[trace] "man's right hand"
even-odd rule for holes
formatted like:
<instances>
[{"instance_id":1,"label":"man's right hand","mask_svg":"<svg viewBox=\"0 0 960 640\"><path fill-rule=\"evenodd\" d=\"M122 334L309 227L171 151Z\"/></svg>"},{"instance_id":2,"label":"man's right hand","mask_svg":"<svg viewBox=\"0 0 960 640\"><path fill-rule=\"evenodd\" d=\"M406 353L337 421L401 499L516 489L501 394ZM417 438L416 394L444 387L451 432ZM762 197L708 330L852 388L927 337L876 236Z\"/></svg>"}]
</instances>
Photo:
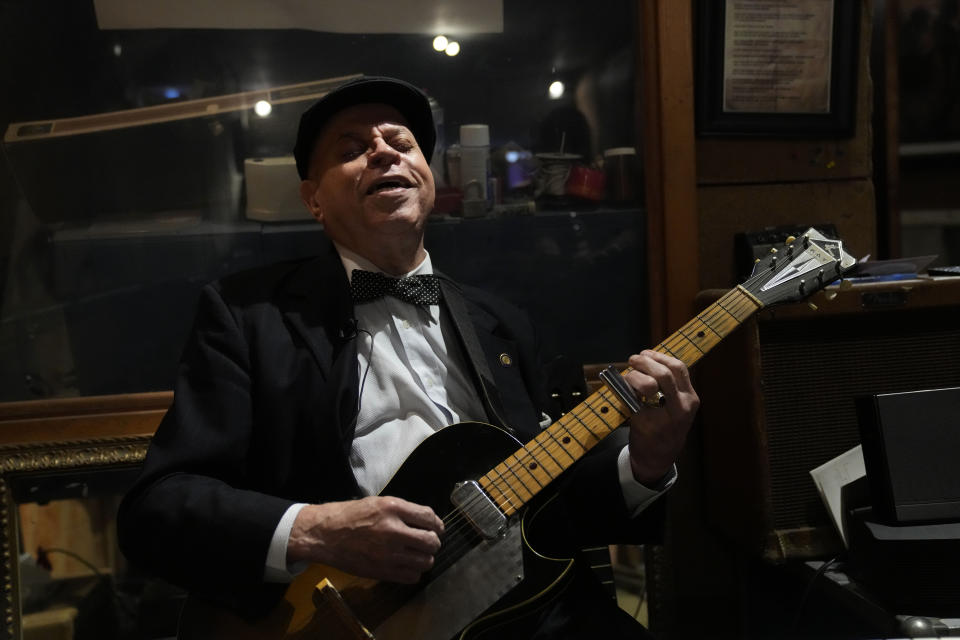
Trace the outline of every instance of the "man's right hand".
<instances>
[{"instance_id":1,"label":"man's right hand","mask_svg":"<svg viewBox=\"0 0 960 640\"><path fill-rule=\"evenodd\" d=\"M440 548L440 536L443 532L443 523L431 508L394 497L377 497L356 500L304 506L296 517L290 535L287 548L287 561L325 564L357 576L410 584L417 582L423 573L433 566L434 556Z\"/></svg>"}]
</instances>

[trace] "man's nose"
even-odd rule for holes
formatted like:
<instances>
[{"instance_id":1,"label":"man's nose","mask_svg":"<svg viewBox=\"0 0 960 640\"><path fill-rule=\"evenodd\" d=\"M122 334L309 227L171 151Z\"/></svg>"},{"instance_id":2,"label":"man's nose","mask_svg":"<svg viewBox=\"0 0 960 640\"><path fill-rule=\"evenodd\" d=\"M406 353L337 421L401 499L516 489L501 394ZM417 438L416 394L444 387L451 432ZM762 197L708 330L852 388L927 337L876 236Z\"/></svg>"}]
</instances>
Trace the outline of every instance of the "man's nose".
<instances>
[{"instance_id":1,"label":"man's nose","mask_svg":"<svg viewBox=\"0 0 960 640\"><path fill-rule=\"evenodd\" d=\"M369 156L371 165L378 166L388 166L397 162L400 157L400 153L381 138L375 140Z\"/></svg>"}]
</instances>

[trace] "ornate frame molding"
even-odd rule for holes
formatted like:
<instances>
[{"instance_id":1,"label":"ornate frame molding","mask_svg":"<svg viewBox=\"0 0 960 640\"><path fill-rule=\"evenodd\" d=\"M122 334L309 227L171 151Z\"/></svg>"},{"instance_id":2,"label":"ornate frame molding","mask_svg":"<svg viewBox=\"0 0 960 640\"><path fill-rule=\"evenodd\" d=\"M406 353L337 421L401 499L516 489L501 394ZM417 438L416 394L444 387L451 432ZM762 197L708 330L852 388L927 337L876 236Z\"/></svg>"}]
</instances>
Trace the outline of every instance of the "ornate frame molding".
<instances>
[{"instance_id":1,"label":"ornate frame molding","mask_svg":"<svg viewBox=\"0 0 960 640\"><path fill-rule=\"evenodd\" d=\"M19 540L17 532L18 520L17 506L11 493L9 479L22 474L75 469L137 465L143 462L151 436L143 435L68 441L4 445L0 446L0 495L3 501L3 507L0 518L0 582L2 589L0 604L2 608L3 624L0 628L0 640L14 640L21 637L21 613L19 583Z\"/></svg>"},{"instance_id":2,"label":"ornate frame molding","mask_svg":"<svg viewBox=\"0 0 960 640\"><path fill-rule=\"evenodd\" d=\"M19 540L17 532L18 520L17 506L11 493L9 479L14 476L39 472L119 466L130 466L142 463L151 437L147 435L68 441L5 445L0 446L0 495L3 501L3 507L0 518L0 582L2 589L0 604L2 608L3 624L0 628L0 640L15 640L21 637L21 613L19 583Z\"/></svg>"},{"instance_id":3,"label":"ornate frame molding","mask_svg":"<svg viewBox=\"0 0 960 640\"><path fill-rule=\"evenodd\" d=\"M152 393L82 398L73 398L0 404L0 554L0 606L2 613L0 640L18 640L22 632L19 563L18 509L13 497L11 480L20 476L55 471L104 469L136 466L143 462L152 434L170 403L172 395L169 391Z\"/></svg>"}]
</instances>

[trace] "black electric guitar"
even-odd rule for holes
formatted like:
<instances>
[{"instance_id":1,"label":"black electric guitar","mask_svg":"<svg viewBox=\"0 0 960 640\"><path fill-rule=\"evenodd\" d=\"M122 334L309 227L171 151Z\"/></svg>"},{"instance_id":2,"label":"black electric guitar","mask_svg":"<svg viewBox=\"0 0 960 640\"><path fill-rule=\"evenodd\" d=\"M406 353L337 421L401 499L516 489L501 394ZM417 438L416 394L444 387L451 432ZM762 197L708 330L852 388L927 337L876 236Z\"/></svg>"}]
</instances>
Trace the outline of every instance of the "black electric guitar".
<instances>
[{"instance_id":1,"label":"black electric guitar","mask_svg":"<svg viewBox=\"0 0 960 640\"><path fill-rule=\"evenodd\" d=\"M189 601L181 617L181 638L228 639L322 639L433 640L494 638L503 624L548 604L572 573L573 560L547 558L527 544L526 533L536 520L536 511L526 507L557 477L629 418L635 399L616 371L607 371L604 386L524 445L502 430L482 423L464 423L448 427L427 438L407 459L381 494L398 496L431 507L444 518L445 532L434 566L417 585L400 585L355 577L323 565L313 565L290 585L283 601L262 619L251 624L228 612ZM655 348L691 366L759 309L776 303L800 300L834 281L854 265L855 260L843 250L841 241L828 239L812 229L756 265L753 275L743 284L731 290Z\"/></svg>"}]
</instances>

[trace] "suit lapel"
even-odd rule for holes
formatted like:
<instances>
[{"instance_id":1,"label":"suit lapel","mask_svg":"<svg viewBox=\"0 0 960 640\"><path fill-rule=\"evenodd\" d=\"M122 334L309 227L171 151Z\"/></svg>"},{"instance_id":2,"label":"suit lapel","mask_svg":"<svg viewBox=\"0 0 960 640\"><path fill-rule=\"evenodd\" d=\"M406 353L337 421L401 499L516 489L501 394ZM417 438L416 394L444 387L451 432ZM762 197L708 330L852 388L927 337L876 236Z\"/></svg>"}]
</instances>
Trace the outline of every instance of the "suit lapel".
<instances>
[{"instance_id":1,"label":"suit lapel","mask_svg":"<svg viewBox=\"0 0 960 640\"><path fill-rule=\"evenodd\" d=\"M490 421L513 433L507 420L498 389L495 384L486 354L478 337L478 330L490 335L496 325L496 319L479 309L470 312L458 285L444 274L435 272L439 278L444 302L449 312L455 329L465 353L487 414Z\"/></svg>"},{"instance_id":2,"label":"suit lapel","mask_svg":"<svg viewBox=\"0 0 960 640\"><path fill-rule=\"evenodd\" d=\"M305 262L292 274L280 293L284 299L279 302L285 320L307 346L324 376L329 375L330 363L338 356L335 352L352 338L355 331L355 323L353 319L353 306L349 293L348 281L336 253L332 250L327 254Z\"/></svg>"},{"instance_id":3,"label":"suit lapel","mask_svg":"<svg viewBox=\"0 0 960 640\"><path fill-rule=\"evenodd\" d=\"M293 334L300 337L310 352L320 372L321 381L327 392L322 394L328 404L319 412L338 425L344 452L348 454L352 441L356 418L358 385L356 342L356 326L347 278L338 255L332 247L325 254L305 262L293 273L280 294L284 299L279 302L284 319Z\"/></svg>"}]
</instances>

